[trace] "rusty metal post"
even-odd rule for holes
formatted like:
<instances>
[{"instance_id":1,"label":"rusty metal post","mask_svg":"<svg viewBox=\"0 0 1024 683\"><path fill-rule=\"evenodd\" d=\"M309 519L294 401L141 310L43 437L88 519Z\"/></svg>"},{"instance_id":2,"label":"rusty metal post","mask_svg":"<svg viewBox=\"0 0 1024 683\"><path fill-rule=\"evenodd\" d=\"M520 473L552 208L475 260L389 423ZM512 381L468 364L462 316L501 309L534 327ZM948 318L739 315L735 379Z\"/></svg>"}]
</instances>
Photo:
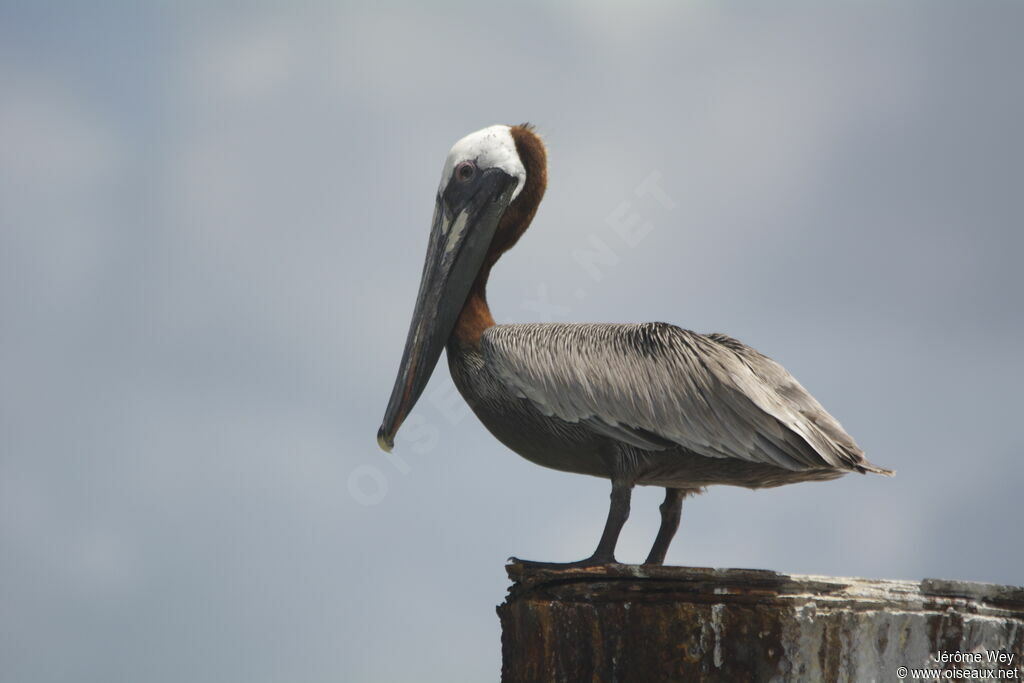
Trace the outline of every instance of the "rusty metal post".
<instances>
[{"instance_id":1,"label":"rusty metal post","mask_svg":"<svg viewBox=\"0 0 1024 683\"><path fill-rule=\"evenodd\" d=\"M548 681L886 681L915 680L915 669L939 669L938 680L1024 680L1024 588L929 579L919 582L789 575L769 571L620 565L582 569L541 570L515 563L506 567L513 583L506 601L497 608L502 625L503 679L506 683Z\"/></svg>"}]
</instances>

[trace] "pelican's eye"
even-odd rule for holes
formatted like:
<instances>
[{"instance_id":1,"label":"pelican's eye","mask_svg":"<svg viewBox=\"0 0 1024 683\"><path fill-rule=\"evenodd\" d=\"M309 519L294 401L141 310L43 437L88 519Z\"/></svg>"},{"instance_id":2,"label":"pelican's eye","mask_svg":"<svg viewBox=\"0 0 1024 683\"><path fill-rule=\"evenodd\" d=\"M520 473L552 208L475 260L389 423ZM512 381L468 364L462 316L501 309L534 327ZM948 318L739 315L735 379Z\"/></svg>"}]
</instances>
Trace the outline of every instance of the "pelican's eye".
<instances>
[{"instance_id":1,"label":"pelican's eye","mask_svg":"<svg viewBox=\"0 0 1024 683\"><path fill-rule=\"evenodd\" d=\"M471 181L476 175L477 169L475 165L472 161L462 161L455 168L455 176L458 181L463 183Z\"/></svg>"}]
</instances>

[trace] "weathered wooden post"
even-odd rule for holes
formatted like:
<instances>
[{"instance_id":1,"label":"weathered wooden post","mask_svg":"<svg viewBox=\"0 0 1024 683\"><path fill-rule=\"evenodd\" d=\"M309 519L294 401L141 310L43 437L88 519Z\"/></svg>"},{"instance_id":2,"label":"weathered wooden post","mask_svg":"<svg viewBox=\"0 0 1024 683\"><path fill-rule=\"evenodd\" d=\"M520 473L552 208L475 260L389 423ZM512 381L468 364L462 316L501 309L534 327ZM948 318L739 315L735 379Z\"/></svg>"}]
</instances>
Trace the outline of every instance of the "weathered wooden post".
<instances>
[{"instance_id":1,"label":"weathered wooden post","mask_svg":"<svg viewBox=\"0 0 1024 683\"><path fill-rule=\"evenodd\" d=\"M927 676L914 669L937 670L939 680L1024 680L1024 588L929 579L918 582L787 575L771 571L618 565L581 569L535 569L515 562L506 568L513 583L506 602L497 608L502 623L503 682L550 681L883 681L920 680Z\"/></svg>"}]
</instances>

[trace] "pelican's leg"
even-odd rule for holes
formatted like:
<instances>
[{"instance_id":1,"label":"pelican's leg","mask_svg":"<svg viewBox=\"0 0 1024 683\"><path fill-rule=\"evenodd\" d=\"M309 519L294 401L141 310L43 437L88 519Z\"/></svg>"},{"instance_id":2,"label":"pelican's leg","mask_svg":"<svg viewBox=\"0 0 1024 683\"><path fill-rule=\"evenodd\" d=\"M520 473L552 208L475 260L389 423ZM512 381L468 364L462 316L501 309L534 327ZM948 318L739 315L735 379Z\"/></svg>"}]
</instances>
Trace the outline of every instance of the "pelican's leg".
<instances>
[{"instance_id":1,"label":"pelican's leg","mask_svg":"<svg viewBox=\"0 0 1024 683\"><path fill-rule=\"evenodd\" d=\"M605 527L598 545L592 556L582 562L588 565L597 565L615 562L614 552L620 533L629 515L632 486L627 484L613 481L610 497L610 505Z\"/></svg>"},{"instance_id":2,"label":"pelican's leg","mask_svg":"<svg viewBox=\"0 0 1024 683\"><path fill-rule=\"evenodd\" d=\"M665 499L660 508L662 520L656 539L644 564L662 565L664 561L667 551L679 525L681 514L682 501L689 491L684 489L666 488Z\"/></svg>"},{"instance_id":3,"label":"pelican's leg","mask_svg":"<svg viewBox=\"0 0 1024 683\"><path fill-rule=\"evenodd\" d=\"M632 484L613 481L608 516L604 530L596 550L591 557L579 561L566 563L544 562L535 562L509 558L512 561L533 567L548 568L558 568L587 567L615 563L614 552L621 531L629 515Z\"/></svg>"}]
</instances>

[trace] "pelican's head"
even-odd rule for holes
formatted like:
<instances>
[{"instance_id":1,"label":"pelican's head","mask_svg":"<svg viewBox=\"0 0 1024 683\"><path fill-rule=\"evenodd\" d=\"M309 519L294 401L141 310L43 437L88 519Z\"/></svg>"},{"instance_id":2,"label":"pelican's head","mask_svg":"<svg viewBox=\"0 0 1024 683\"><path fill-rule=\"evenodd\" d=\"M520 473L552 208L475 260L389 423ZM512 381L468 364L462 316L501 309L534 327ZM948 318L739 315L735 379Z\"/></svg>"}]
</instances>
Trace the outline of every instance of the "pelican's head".
<instances>
[{"instance_id":1,"label":"pelican's head","mask_svg":"<svg viewBox=\"0 0 1024 683\"><path fill-rule=\"evenodd\" d=\"M510 207L517 209L529 179L521 152L538 146L543 154L543 146L527 126L494 125L472 133L455 143L447 155L438 189L427 253L419 291L400 368L378 437L378 444L389 451L399 427L424 389L489 253L497 248L501 251L511 245L508 235L517 232L518 219L511 228L502 218ZM540 195L534 191L535 201L524 221L528 224ZM522 219L523 211L509 211ZM495 240L499 227L503 238ZM542 158L540 174L544 173Z\"/></svg>"},{"instance_id":2,"label":"pelican's head","mask_svg":"<svg viewBox=\"0 0 1024 683\"><path fill-rule=\"evenodd\" d=\"M442 171L440 184L438 190L438 197L443 199L450 187L453 192L450 199L455 199L458 192L470 189L477 172L493 175L501 174L513 180L515 184L510 199L516 199L526 180L526 170L519 156L511 126L504 125L493 125L465 136L454 144L447 155Z\"/></svg>"}]
</instances>

